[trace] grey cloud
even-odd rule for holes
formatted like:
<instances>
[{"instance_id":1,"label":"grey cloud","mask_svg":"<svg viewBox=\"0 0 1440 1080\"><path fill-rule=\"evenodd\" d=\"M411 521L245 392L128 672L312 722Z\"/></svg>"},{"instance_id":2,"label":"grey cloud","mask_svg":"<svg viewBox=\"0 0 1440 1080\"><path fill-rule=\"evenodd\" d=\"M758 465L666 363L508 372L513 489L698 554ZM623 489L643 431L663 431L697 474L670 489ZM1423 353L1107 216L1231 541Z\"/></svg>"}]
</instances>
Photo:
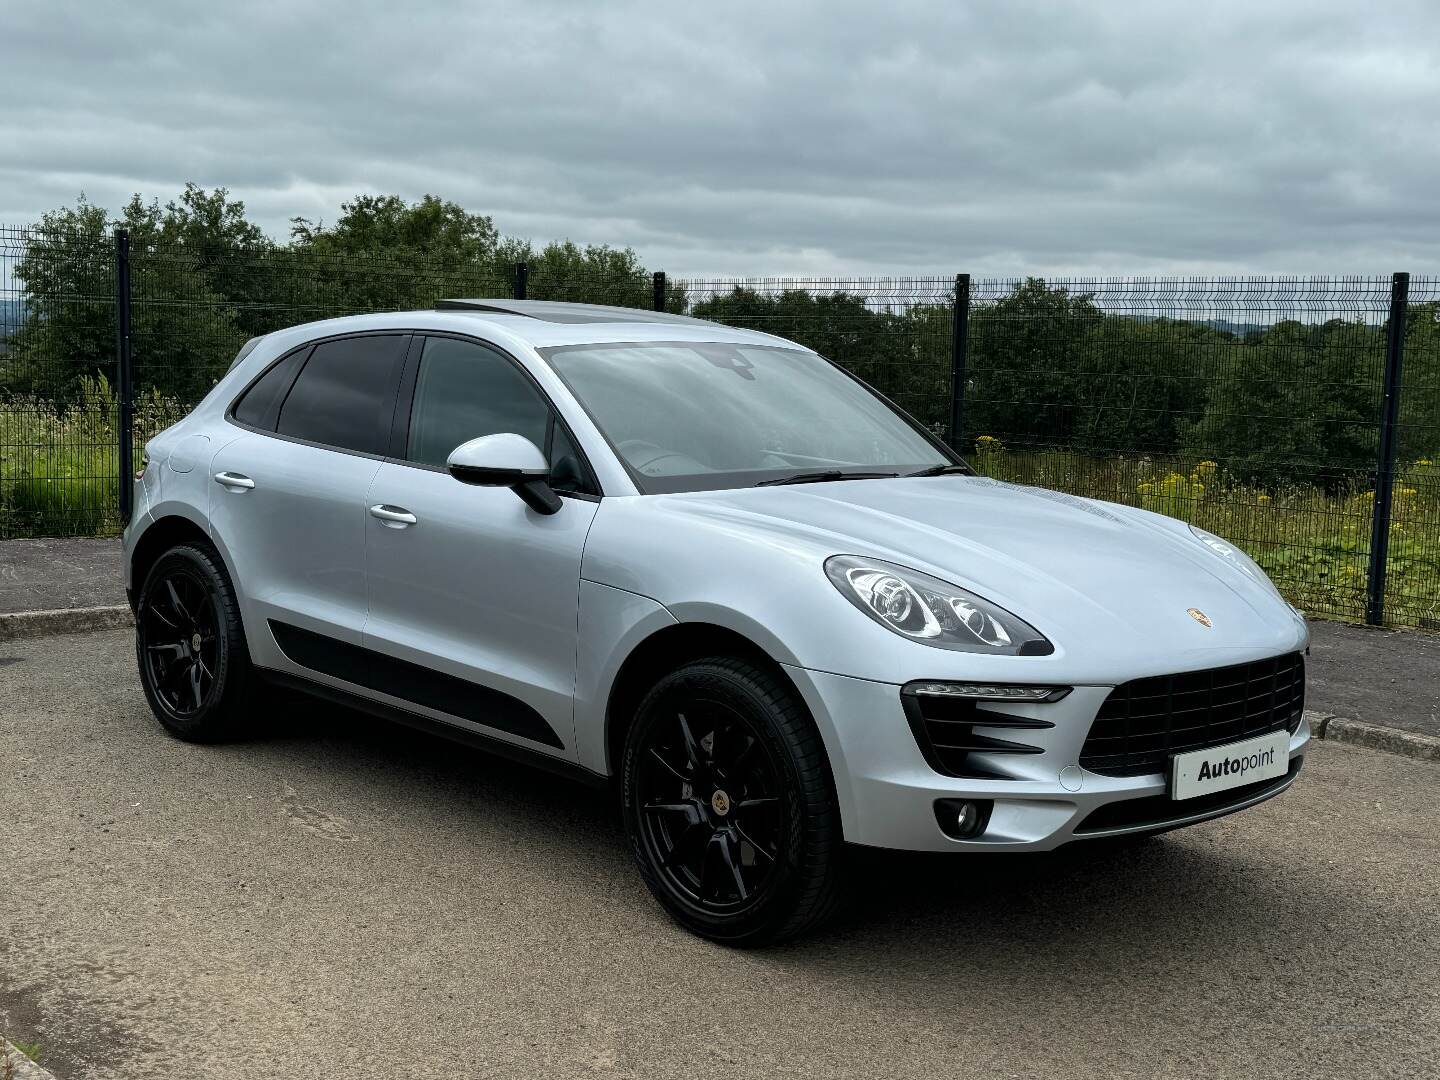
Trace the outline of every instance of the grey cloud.
<instances>
[{"instance_id":1,"label":"grey cloud","mask_svg":"<svg viewBox=\"0 0 1440 1080\"><path fill-rule=\"evenodd\" d=\"M83 12L28 0L10 0L0 19L0 221L27 221L83 191L113 209L133 191L168 198L187 180L229 187L271 233L283 237L293 214L333 219L342 199L359 190L441 195L492 215L505 233L635 246L647 263L674 273L1061 272L1367 272L1440 270L1440 221L1431 206L1440 153L1440 11L1425 2L1364 6L1315 2L1128 5L1036 2L975 4L774 2L709 5L532 2L525 5L314 3L88 5Z\"/></svg>"}]
</instances>

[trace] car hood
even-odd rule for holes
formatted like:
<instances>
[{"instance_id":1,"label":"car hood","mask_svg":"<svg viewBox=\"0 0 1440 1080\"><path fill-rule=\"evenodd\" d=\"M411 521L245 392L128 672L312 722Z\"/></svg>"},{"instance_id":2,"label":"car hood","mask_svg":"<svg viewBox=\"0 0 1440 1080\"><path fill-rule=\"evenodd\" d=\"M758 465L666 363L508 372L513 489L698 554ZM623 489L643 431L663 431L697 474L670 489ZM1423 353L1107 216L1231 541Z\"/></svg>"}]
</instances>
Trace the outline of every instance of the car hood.
<instances>
[{"instance_id":1,"label":"car hood","mask_svg":"<svg viewBox=\"0 0 1440 1080\"><path fill-rule=\"evenodd\" d=\"M1304 625L1270 586L1203 546L1182 522L1142 510L984 478L957 476L863 480L663 496L671 512L700 516L729 531L759 532L780 545L802 544L815 553L871 556L918 569L972 590L1024 618L1062 648L1114 634L1162 649L1293 648ZM1211 620L1209 628L1188 613L1192 607Z\"/></svg>"}]
</instances>

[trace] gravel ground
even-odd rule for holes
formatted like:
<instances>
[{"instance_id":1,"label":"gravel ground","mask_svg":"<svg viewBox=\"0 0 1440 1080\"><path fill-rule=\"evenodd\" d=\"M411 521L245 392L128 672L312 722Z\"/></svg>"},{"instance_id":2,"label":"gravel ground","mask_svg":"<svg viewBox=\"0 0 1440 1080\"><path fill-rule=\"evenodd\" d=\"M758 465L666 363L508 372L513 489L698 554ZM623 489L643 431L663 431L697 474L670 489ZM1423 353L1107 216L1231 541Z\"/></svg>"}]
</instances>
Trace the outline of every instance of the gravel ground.
<instances>
[{"instance_id":1,"label":"gravel ground","mask_svg":"<svg viewBox=\"0 0 1440 1080\"><path fill-rule=\"evenodd\" d=\"M64 1078L686 1076L1342 1077L1429 1077L1440 1057L1440 822L1435 809L1440 767L1344 746L1316 746L1295 789L1260 808L1123 851L1087 849L1030 857L940 858L860 853L851 908L823 935L779 950L738 954L691 938L664 919L632 873L606 795L349 713L297 704L276 710L277 736L214 749L169 740L150 719L134 679L129 633L117 631L10 643L0 653L0 1031L43 1047L45 1064Z\"/></svg>"}]
</instances>

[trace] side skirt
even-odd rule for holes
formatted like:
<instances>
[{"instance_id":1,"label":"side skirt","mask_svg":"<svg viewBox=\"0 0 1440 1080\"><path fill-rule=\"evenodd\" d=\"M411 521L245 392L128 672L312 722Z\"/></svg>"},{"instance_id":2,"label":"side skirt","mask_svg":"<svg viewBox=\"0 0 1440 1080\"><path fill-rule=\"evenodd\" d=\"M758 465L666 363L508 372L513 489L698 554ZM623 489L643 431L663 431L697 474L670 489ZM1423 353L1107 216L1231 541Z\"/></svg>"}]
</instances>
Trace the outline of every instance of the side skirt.
<instances>
[{"instance_id":1,"label":"side skirt","mask_svg":"<svg viewBox=\"0 0 1440 1080\"><path fill-rule=\"evenodd\" d=\"M427 708L563 750L564 742L538 711L513 696L428 667L273 619L268 624L276 643L287 658L302 667Z\"/></svg>"},{"instance_id":2,"label":"side skirt","mask_svg":"<svg viewBox=\"0 0 1440 1080\"><path fill-rule=\"evenodd\" d=\"M416 713L345 690L289 673L266 669L255 669L268 684L292 690L447 739L500 757L562 776L596 788L609 786L610 778L579 765Z\"/></svg>"}]
</instances>

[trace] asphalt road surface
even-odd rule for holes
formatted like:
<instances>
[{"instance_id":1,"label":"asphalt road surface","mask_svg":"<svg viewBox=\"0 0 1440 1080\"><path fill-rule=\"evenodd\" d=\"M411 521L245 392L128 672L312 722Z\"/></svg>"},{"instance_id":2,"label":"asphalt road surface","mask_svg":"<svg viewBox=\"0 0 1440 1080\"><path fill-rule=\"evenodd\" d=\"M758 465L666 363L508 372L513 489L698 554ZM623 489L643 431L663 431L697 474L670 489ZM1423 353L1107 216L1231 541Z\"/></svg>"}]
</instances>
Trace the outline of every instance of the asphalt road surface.
<instances>
[{"instance_id":1,"label":"asphalt road surface","mask_svg":"<svg viewBox=\"0 0 1440 1080\"><path fill-rule=\"evenodd\" d=\"M860 854L850 908L821 936L771 952L733 952L696 940L667 922L633 874L606 795L346 712L306 705L277 710L278 735L242 745L202 748L168 739L151 720L135 681L128 631L0 645L0 1030L41 1047L44 1061L60 1078L677 1077L1432 1077L1440 1068L1440 767L1344 746L1317 746L1297 787L1261 808L1127 849L971 859Z\"/></svg>"}]
</instances>

